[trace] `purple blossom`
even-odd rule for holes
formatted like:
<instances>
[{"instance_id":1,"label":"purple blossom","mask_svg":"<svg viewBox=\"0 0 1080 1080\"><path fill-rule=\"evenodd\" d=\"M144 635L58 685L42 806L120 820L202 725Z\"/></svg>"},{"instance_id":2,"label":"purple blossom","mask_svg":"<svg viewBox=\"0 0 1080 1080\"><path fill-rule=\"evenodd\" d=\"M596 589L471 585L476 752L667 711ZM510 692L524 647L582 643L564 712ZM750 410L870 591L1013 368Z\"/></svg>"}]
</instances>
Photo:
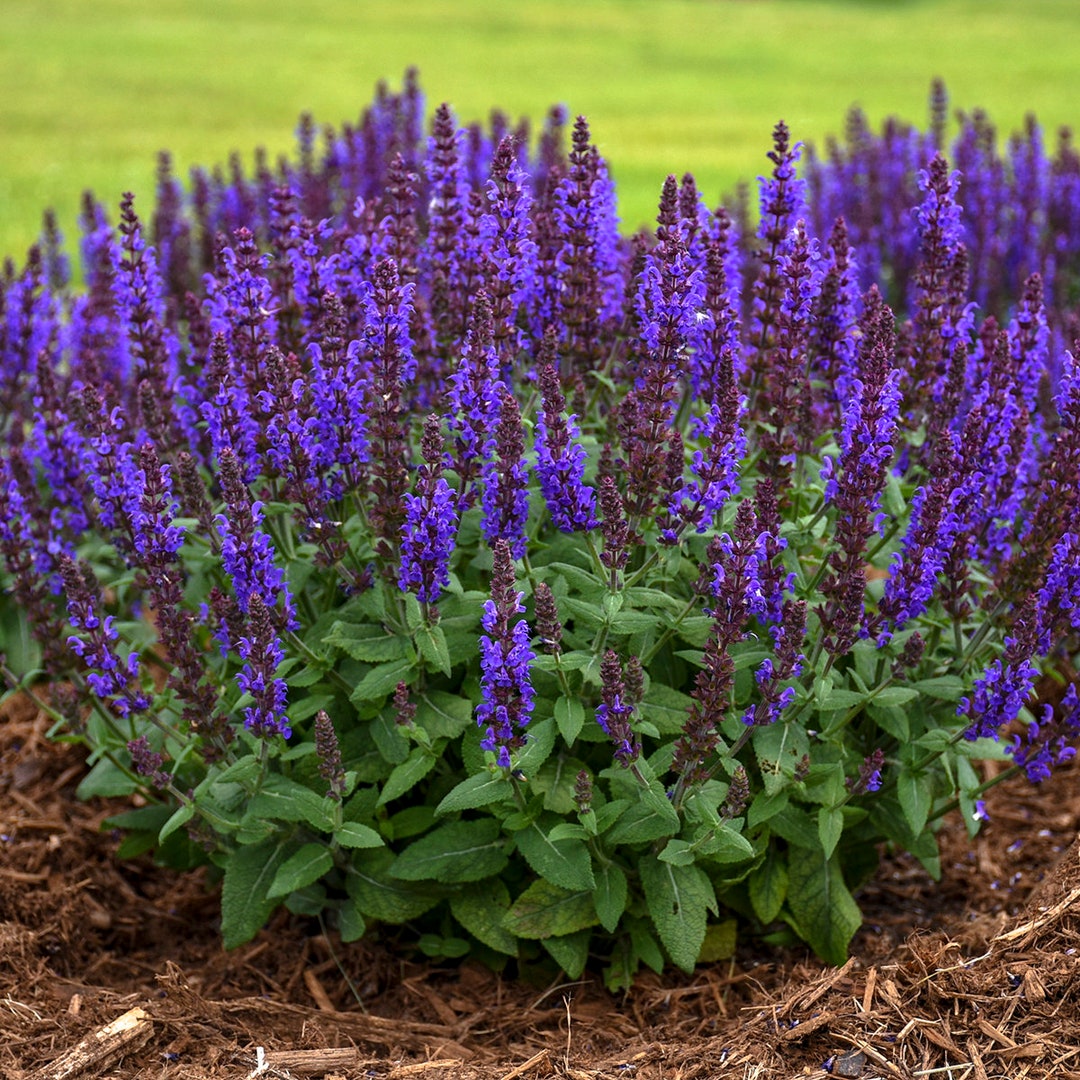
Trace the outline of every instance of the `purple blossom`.
<instances>
[{"instance_id":1,"label":"purple blossom","mask_svg":"<svg viewBox=\"0 0 1080 1080\"><path fill-rule=\"evenodd\" d=\"M1080 735L1080 699L1076 682L1070 684L1058 707L1048 704L1043 706L1040 719L1032 720L1022 736L1016 735L1007 750L1017 765L1022 766L1031 782L1038 783L1049 778L1054 766L1062 764L1077 755L1075 743Z\"/></svg>"},{"instance_id":2,"label":"purple blossom","mask_svg":"<svg viewBox=\"0 0 1080 1080\"><path fill-rule=\"evenodd\" d=\"M242 693L251 695L255 701L244 709L244 726L262 739L278 735L289 738L291 731L286 713L287 689L284 679L276 677L276 672L284 657L284 650L273 628L271 613L258 593L251 596L247 612L247 633L237 641L237 650L245 664L235 678Z\"/></svg>"},{"instance_id":3,"label":"purple blossom","mask_svg":"<svg viewBox=\"0 0 1080 1080\"><path fill-rule=\"evenodd\" d=\"M562 532L588 531L597 526L594 489L583 482L587 454L578 441L579 431L573 415L565 416L565 402L558 375L552 365L540 368L539 380L543 403L542 411L536 421L536 468L542 492L555 525Z\"/></svg>"},{"instance_id":4,"label":"purple blossom","mask_svg":"<svg viewBox=\"0 0 1080 1080\"><path fill-rule=\"evenodd\" d=\"M614 744L614 758L624 768L628 768L640 757L641 751L640 741L633 731L630 721L634 713L634 705L628 700L623 679L622 664L617 653L608 649L601 663L602 700L596 709L596 721Z\"/></svg>"},{"instance_id":5,"label":"purple blossom","mask_svg":"<svg viewBox=\"0 0 1080 1080\"><path fill-rule=\"evenodd\" d=\"M443 440L438 416L427 417L421 446L424 463L418 469L417 494L405 494L406 516L401 539L401 561L398 584L401 591L413 591L422 604L436 603L449 581L449 561L454 548L458 518L453 491L442 476Z\"/></svg>"},{"instance_id":6,"label":"purple blossom","mask_svg":"<svg viewBox=\"0 0 1080 1080\"><path fill-rule=\"evenodd\" d=\"M525 729L532 713L535 697L531 682L530 666L535 654L531 650L528 624L522 619L511 625L514 615L524 612L523 593L515 591L514 571L508 542L501 539L494 544L491 598L485 602L481 622L485 633L480 639L481 690L483 699L476 709L477 723L484 732L481 747L496 754L498 763L503 769L511 766L511 752L525 745Z\"/></svg>"}]
</instances>

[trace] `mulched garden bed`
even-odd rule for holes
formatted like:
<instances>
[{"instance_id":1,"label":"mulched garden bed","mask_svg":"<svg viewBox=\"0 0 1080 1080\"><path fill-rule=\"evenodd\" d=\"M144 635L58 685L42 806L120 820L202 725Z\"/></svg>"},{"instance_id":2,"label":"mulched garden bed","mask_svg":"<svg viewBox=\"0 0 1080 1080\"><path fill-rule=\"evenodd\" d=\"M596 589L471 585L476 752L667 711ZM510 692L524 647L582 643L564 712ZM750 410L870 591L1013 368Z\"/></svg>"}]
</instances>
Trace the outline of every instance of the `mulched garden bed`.
<instances>
[{"instance_id":1,"label":"mulched garden bed","mask_svg":"<svg viewBox=\"0 0 1080 1080\"><path fill-rule=\"evenodd\" d=\"M699 966L693 976L643 977L630 995L613 998L594 977L567 985L526 986L470 964L456 967L411 961L372 944L344 945L311 921L280 914L251 944L226 954L217 935L217 901L202 872L177 875L144 859L121 863L113 857L119 840L100 825L119 808L103 799L79 804L73 793L84 771L80 751L46 741L47 720L26 700L11 700L0 710L0 1074L13 1080L108 1077L202 1080L251 1077L434 1078L685 1080L726 1076L758 1080L793 1076L989 1078L1080 1077L1080 856L1073 845L1080 822L1080 766L1064 765L1044 789L1016 779L992 788L986 799L990 822L971 846L959 818L948 819L942 833L943 880L935 885L912 859L888 856L861 898L868 918L843 969L827 968L803 950L781 952L748 942L731 962Z\"/></svg>"}]
</instances>

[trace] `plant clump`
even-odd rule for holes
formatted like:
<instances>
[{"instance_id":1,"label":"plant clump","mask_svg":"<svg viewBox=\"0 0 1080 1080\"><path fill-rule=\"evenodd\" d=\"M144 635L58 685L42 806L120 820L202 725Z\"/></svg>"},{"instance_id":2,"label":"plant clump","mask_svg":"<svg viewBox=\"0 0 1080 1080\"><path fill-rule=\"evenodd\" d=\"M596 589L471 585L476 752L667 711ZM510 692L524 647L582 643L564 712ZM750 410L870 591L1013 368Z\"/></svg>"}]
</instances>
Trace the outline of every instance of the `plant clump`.
<instances>
[{"instance_id":1,"label":"plant clump","mask_svg":"<svg viewBox=\"0 0 1080 1080\"><path fill-rule=\"evenodd\" d=\"M217 870L226 946L250 940L277 906L330 922L347 942L375 932L439 958L472 953L491 965L552 965L575 978L593 958L616 989L640 969L728 956L739 925L774 942L798 937L838 963L861 919L854 895L886 841L939 871L935 827L954 808L977 833L987 786L1018 768L1040 783L1074 750L1080 724L1076 679L1052 706L1032 694L1041 671L1069 679L1080 620L1080 367L1067 348L1080 332L1071 304L1080 281L1080 162L1066 132L1050 157L1033 122L999 154L982 115L964 116L948 158L939 120L925 133L891 121L876 135L860 116L798 175L802 148L777 124L754 226L744 198L709 210L690 176L664 182L655 232L620 235L613 180L584 119L551 112L533 149L526 124L459 127L445 104L427 125L412 75L400 94L382 86L357 124L321 134L305 120L297 159L174 176L163 156L155 208L143 218L125 195L115 229L90 195L80 220L82 289L74 289L55 228L0 280L0 527L8 685L37 695L58 736L85 744L92 766L80 793L142 797L111 823L126 834L120 853ZM1012 762L988 779L976 766L987 758Z\"/></svg>"}]
</instances>

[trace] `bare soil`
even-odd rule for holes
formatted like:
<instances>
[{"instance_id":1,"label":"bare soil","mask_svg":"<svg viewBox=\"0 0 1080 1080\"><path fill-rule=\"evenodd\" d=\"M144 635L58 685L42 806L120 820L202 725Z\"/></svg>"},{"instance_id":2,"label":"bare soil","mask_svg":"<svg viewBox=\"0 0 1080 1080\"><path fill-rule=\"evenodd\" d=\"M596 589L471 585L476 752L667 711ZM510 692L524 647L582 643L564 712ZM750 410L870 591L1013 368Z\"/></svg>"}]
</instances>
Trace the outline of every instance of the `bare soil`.
<instances>
[{"instance_id":1,"label":"bare soil","mask_svg":"<svg viewBox=\"0 0 1080 1080\"><path fill-rule=\"evenodd\" d=\"M626 997L611 996L594 976L569 985L528 986L469 963L453 967L413 961L376 944L343 944L313 921L280 914L251 944L229 953L219 943L216 897L202 871L182 874L156 867L149 858L121 863L114 857L119 838L101 827L121 806L102 799L80 804L73 793L85 769L80 750L46 741L47 720L26 700L11 700L0 713L0 1075L15 1080L88 1077L175 1080L310 1077L374 1080L414 1077L435 1080L600 1080L686 1080L721 1077L767 1080L774 1077L1080 1078L1080 850L1073 846L1080 826L1080 766L1069 764L1042 788L1011 779L988 792L989 822L972 846L959 819L948 819L942 831L943 880L934 884L911 858L886 855L877 878L860 894L867 920L843 969L828 968L806 953L745 943L731 962L699 966L693 976L644 977Z\"/></svg>"}]
</instances>

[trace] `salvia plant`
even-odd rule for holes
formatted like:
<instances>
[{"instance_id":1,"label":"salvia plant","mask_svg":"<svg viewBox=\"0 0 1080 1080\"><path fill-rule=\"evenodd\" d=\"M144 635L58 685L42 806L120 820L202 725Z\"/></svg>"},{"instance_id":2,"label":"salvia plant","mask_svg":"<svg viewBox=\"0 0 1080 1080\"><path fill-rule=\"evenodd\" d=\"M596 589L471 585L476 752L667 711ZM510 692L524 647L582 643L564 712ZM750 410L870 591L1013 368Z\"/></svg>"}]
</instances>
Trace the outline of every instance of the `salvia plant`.
<instances>
[{"instance_id":1,"label":"salvia plant","mask_svg":"<svg viewBox=\"0 0 1080 1080\"><path fill-rule=\"evenodd\" d=\"M1021 768L1037 783L1074 752L1080 721L1074 657L1080 616L1080 370L1072 353L1080 272L1080 158L1064 132L1050 153L1034 121L1002 147L982 114L962 115L952 145L943 90L936 86L928 132L891 121L877 134L854 112L845 137L806 157L779 123L755 215L744 196L709 210L690 175L664 182L655 232L620 235L612 177L583 120L553 109L538 135L496 113L489 125L460 127L445 104L429 120L413 74L398 94L383 86L357 123L335 132L302 120L296 158L175 176L165 155L151 212L124 196L115 227L89 194L80 219L78 289L53 219L21 269L7 262L0 283L0 542L7 593L5 678L48 710L55 735L87 746L91 767L79 793L140 798L109 824L123 831L122 857L149 851L175 867L210 863L220 880L224 944L248 941L278 907L331 924L347 942L372 932L433 955L553 966L576 978L593 959L613 988L628 987L640 966L684 968L731 954L737 925L777 942L797 937L838 963L861 919L854 892L872 874L883 842L939 872L935 830L952 810L977 832L987 786Z\"/></svg>"}]
</instances>

